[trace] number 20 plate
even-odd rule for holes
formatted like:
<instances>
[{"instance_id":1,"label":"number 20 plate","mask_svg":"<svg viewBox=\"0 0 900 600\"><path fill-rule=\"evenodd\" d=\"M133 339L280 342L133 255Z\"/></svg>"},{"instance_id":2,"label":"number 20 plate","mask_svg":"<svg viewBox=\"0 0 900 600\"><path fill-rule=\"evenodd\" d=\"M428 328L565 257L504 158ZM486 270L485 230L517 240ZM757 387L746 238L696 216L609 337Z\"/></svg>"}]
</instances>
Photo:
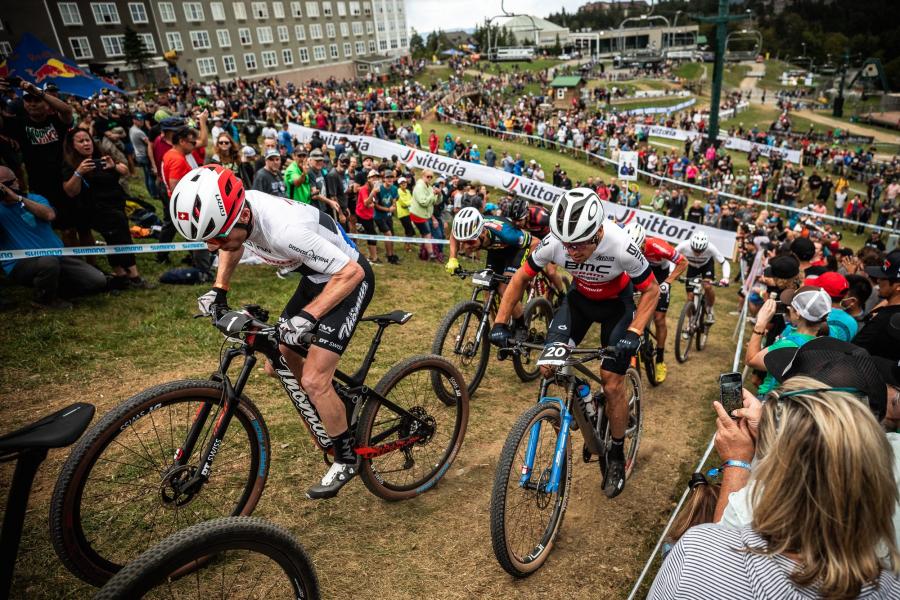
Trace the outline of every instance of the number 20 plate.
<instances>
[{"instance_id":1,"label":"number 20 plate","mask_svg":"<svg viewBox=\"0 0 900 600\"><path fill-rule=\"evenodd\" d=\"M557 366L564 365L567 359L570 354L571 350L566 344L553 344L544 348L537 362L537 365Z\"/></svg>"}]
</instances>

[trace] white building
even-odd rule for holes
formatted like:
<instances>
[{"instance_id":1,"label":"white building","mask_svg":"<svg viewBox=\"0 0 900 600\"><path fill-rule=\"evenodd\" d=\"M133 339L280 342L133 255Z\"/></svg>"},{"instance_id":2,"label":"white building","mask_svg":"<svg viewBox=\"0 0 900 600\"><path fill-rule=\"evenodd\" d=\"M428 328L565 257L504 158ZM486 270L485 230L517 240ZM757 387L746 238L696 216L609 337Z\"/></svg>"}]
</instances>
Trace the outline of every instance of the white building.
<instances>
[{"instance_id":1,"label":"white building","mask_svg":"<svg viewBox=\"0 0 900 600\"><path fill-rule=\"evenodd\" d=\"M394 55L409 54L409 38L406 11L406 0L372 0L378 52Z\"/></svg>"},{"instance_id":2,"label":"white building","mask_svg":"<svg viewBox=\"0 0 900 600\"><path fill-rule=\"evenodd\" d=\"M562 46L566 46L569 41L570 32L568 28L560 26L539 17L525 15L521 15L502 21L498 21L499 25L503 26L514 34L518 45L530 44L539 47L551 47L555 45L558 39Z\"/></svg>"}]
</instances>

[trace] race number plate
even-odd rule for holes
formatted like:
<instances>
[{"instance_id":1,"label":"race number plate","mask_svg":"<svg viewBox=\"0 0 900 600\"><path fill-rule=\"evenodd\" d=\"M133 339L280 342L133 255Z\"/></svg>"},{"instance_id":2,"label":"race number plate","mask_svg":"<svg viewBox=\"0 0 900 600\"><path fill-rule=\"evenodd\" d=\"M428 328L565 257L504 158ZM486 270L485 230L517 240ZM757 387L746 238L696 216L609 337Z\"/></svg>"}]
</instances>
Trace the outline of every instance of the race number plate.
<instances>
[{"instance_id":1,"label":"race number plate","mask_svg":"<svg viewBox=\"0 0 900 600\"><path fill-rule=\"evenodd\" d=\"M487 288L491 287L493 272L490 270L485 270L475 273L472 277L472 283L477 286Z\"/></svg>"},{"instance_id":2,"label":"race number plate","mask_svg":"<svg viewBox=\"0 0 900 600\"><path fill-rule=\"evenodd\" d=\"M552 344L545 347L540 356L537 362L537 366L559 366L564 365L571 351L570 347L564 344Z\"/></svg>"}]
</instances>

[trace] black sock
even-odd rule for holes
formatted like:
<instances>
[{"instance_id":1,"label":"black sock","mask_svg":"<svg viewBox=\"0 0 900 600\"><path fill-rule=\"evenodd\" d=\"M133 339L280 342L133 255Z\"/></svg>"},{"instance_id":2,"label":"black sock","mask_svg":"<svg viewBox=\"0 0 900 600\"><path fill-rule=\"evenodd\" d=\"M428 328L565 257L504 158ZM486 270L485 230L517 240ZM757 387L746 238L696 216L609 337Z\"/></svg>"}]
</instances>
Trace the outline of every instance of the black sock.
<instances>
[{"instance_id":1,"label":"black sock","mask_svg":"<svg viewBox=\"0 0 900 600\"><path fill-rule=\"evenodd\" d=\"M659 363L664 362L664 348L661 348L661 347L656 349L656 362Z\"/></svg>"},{"instance_id":2,"label":"black sock","mask_svg":"<svg viewBox=\"0 0 900 600\"><path fill-rule=\"evenodd\" d=\"M624 460L624 437L622 438L612 438L612 443L608 454L609 458L614 459Z\"/></svg>"},{"instance_id":3,"label":"black sock","mask_svg":"<svg viewBox=\"0 0 900 600\"><path fill-rule=\"evenodd\" d=\"M356 454L354 450L355 441L349 431L344 432L336 437L332 438L335 462L346 464L356 464Z\"/></svg>"}]
</instances>

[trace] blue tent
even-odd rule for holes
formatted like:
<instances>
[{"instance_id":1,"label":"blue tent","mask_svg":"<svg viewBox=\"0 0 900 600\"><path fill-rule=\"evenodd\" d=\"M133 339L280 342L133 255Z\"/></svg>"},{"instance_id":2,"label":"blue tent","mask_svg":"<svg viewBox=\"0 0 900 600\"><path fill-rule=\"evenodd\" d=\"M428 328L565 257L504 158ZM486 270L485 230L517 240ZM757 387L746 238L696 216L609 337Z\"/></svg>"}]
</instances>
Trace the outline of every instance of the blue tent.
<instances>
[{"instance_id":1,"label":"blue tent","mask_svg":"<svg viewBox=\"0 0 900 600\"><path fill-rule=\"evenodd\" d=\"M450 49L441 52L442 55L455 56L463 55L464 53L461 51L454 49Z\"/></svg>"},{"instance_id":2,"label":"blue tent","mask_svg":"<svg viewBox=\"0 0 900 600\"><path fill-rule=\"evenodd\" d=\"M30 33L24 33L21 40L7 60L8 77L17 76L41 87L49 83L55 84L63 94L87 98L105 89L124 94L125 91L82 69L72 60L52 50Z\"/></svg>"}]
</instances>

